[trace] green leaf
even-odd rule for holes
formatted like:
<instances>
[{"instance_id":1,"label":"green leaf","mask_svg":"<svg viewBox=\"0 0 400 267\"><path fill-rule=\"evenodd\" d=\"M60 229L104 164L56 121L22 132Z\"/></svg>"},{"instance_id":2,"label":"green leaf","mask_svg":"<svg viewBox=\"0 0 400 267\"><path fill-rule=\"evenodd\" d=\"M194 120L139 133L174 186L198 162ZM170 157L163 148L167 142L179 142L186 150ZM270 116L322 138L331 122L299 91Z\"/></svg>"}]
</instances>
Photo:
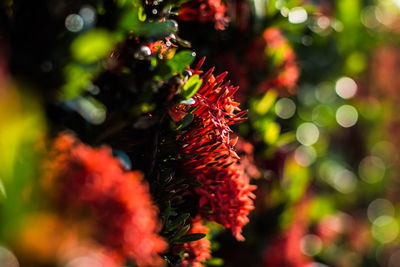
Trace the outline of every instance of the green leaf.
<instances>
[{"instance_id":1,"label":"green leaf","mask_svg":"<svg viewBox=\"0 0 400 267\"><path fill-rule=\"evenodd\" d=\"M167 224L167 231L170 231L176 228L177 226L182 225L183 225L190 216L190 213L184 213L179 216L174 220L171 223Z\"/></svg>"},{"instance_id":2,"label":"green leaf","mask_svg":"<svg viewBox=\"0 0 400 267\"><path fill-rule=\"evenodd\" d=\"M182 244L184 243L196 241L201 239L205 237L206 235L207 234L199 233L196 233L192 234L188 234L183 236L178 240L173 243L178 244Z\"/></svg>"},{"instance_id":3,"label":"green leaf","mask_svg":"<svg viewBox=\"0 0 400 267\"><path fill-rule=\"evenodd\" d=\"M189 231L190 227L190 225L185 225L187 226L182 227L173 234L170 238L171 242L174 243L175 243L175 241L180 239L180 237L181 237Z\"/></svg>"},{"instance_id":4,"label":"green leaf","mask_svg":"<svg viewBox=\"0 0 400 267\"><path fill-rule=\"evenodd\" d=\"M139 21L144 22L146 19L146 15L144 11L144 9L141 5L138 10L138 17Z\"/></svg>"},{"instance_id":5,"label":"green leaf","mask_svg":"<svg viewBox=\"0 0 400 267\"><path fill-rule=\"evenodd\" d=\"M176 30L175 24L170 20L159 22L146 22L145 20L146 18L143 12L143 8L140 4L136 3L133 7L126 8L119 22L119 28L121 32L126 33L133 33L138 36L148 37L154 37L158 39L162 39L172 33L175 33L177 29Z\"/></svg>"},{"instance_id":6,"label":"green leaf","mask_svg":"<svg viewBox=\"0 0 400 267\"><path fill-rule=\"evenodd\" d=\"M303 195L310 181L311 176L310 172L312 171L308 168L306 168L299 165L294 161L291 161L286 164L284 173L281 185L289 201L292 203L300 199Z\"/></svg>"},{"instance_id":7,"label":"green leaf","mask_svg":"<svg viewBox=\"0 0 400 267\"><path fill-rule=\"evenodd\" d=\"M161 39L167 36L172 33L174 33L177 31L171 25L171 21L165 20L167 21L160 22L156 22L148 23L150 22L141 23L138 28L132 29L134 33L140 36L149 37L156 37Z\"/></svg>"},{"instance_id":8,"label":"green leaf","mask_svg":"<svg viewBox=\"0 0 400 267\"><path fill-rule=\"evenodd\" d=\"M263 115L267 114L267 113L273 105L274 104L277 97L277 92L273 90L269 90L261 99L262 100L258 101L255 107L255 110L258 114Z\"/></svg>"},{"instance_id":9,"label":"green leaf","mask_svg":"<svg viewBox=\"0 0 400 267\"><path fill-rule=\"evenodd\" d=\"M268 144L272 144L276 142L278 140L280 132L280 126L279 124L275 122L272 122L268 124L268 127L266 127L266 131L264 133L263 140Z\"/></svg>"},{"instance_id":10,"label":"green leaf","mask_svg":"<svg viewBox=\"0 0 400 267\"><path fill-rule=\"evenodd\" d=\"M65 79L65 83L62 87L61 91L60 98L64 100L67 99L71 99L78 96L87 89L91 82L96 76L100 70L100 65L96 64L86 66L74 63L72 63L65 66L63 70L64 77Z\"/></svg>"},{"instance_id":11,"label":"green leaf","mask_svg":"<svg viewBox=\"0 0 400 267\"><path fill-rule=\"evenodd\" d=\"M212 258L206 261L207 266L223 266L224 262L225 261L221 258Z\"/></svg>"},{"instance_id":12,"label":"green leaf","mask_svg":"<svg viewBox=\"0 0 400 267\"><path fill-rule=\"evenodd\" d=\"M186 66L187 66L191 65L194 60L195 56L195 55L193 52L189 51L182 51L178 53L166 63L170 67L171 71L172 74L185 70Z\"/></svg>"},{"instance_id":13,"label":"green leaf","mask_svg":"<svg viewBox=\"0 0 400 267\"><path fill-rule=\"evenodd\" d=\"M290 143L295 141L296 139L295 133L291 132L287 132L280 135L276 143L276 146L280 147L281 146L286 145Z\"/></svg>"},{"instance_id":14,"label":"green leaf","mask_svg":"<svg viewBox=\"0 0 400 267\"><path fill-rule=\"evenodd\" d=\"M111 33L105 30L99 29L95 29L79 36L72 42L71 47L72 56L78 61L85 64L89 64L97 61L102 59L106 57L110 54L114 47L115 41Z\"/></svg>"},{"instance_id":15,"label":"green leaf","mask_svg":"<svg viewBox=\"0 0 400 267\"><path fill-rule=\"evenodd\" d=\"M169 218L171 211L171 203L169 200L167 203L167 207L164 213L164 221L163 225L164 223L164 228L165 228L169 219Z\"/></svg>"},{"instance_id":16,"label":"green leaf","mask_svg":"<svg viewBox=\"0 0 400 267\"><path fill-rule=\"evenodd\" d=\"M181 94L184 99L187 99L192 97L198 91L202 84L202 78L201 80L198 74L191 76L185 84L183 85Z\"/></svg>"},{"instance_id":17,"label":"green leaf","mask_svg":"<svg viewBox=\"0 0 400 267\"><path fill-rule=\"evenodd\" d=\"M194 115L192 114L188 114L181 120L183 121L180 121L178 126L177 129L178 130L180 130L186 127L191 124L194 118Z\"/></svg>"},{"instance_id":18,"label":"green leaf","mask_svg":"<svg viewBox=\"0 0 400 267\"><path fill-rule=\"evenodd\" d=\"M106 107L100 102L96 99L88 96L89 97L78 97L65 102L66 106L74 110L78 113L87 121L92 124L97 125L103 123L106 117Z\"/></svg>"},{"instance_id":19,"label":"green leaf","mask_svg":"<svg viewBox=\"0 0 400 267\"><path fill-rule=\"evenodd\" d=\"M3 183L1 179L0 180L0 196L4 197L2 198L7 198L7 194Z\"/></svg>"}]
</instances>

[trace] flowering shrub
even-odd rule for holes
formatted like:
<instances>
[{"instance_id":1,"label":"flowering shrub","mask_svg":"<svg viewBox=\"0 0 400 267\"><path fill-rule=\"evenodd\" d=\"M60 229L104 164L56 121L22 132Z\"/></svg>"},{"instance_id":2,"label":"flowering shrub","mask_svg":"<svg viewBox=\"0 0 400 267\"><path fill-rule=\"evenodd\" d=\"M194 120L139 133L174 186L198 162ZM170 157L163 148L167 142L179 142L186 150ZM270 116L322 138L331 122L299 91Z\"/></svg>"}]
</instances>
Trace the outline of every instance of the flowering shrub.
<instances>
[{"instance_id":1,"label":"flowering shrub","mask_svg":"<svg viewBox=\"0 0 400 267\"><path fill-rule=\"evenodd\" d=\"M85 145L70 134L63 134L56 139L50 156L51 160L48 167L49 175L44 182L46 187L54 196L56 202L62 210L75 217L82 212L88 212L93 222L94 238L121 258L131 258L140 266L159 266L162 261L158 254L166 250L167 243L157 234L161 229L157 218L158 210L152 203L147 184L142 184L142 174L137 171L125 172L118 160L112 157L111 149L104 147L95 149Z\"/></svg>"},{"instance_id":2,"label":"flowering shrub","mask_svg":"<svg viewBox=\"0 0 400 267\"><path fill-rule=\"evenodd\" d=\"M84 0L78 1L42 0L38 1L2 1L0 8L0 266L14 267L23 266L111 267L184 266L380 266L397 267L400 253L398 181L399 172L397 100L399 57L399 8L395 1L353 1L145 0Z\"/></svg>"},{"instance_id":3,"label":"flowering shrub","mask_svg":"<svg viewBox=\"0 0 400 267\"><path fill-rule=\"evenodd\" d=\"M182 260L182 266L186 266L199 267L203 266L202 263L211 258L211 243L206 237L197 241L190 242L183 245L180 249L183 249L184 252ZM201 233L205 234L209 233L209 229L204 225L201 219L195 218L192 222L192 227L188 233L190 234L197 233Z\"/></svg>"},{"instance_id":4,"label":"flowering shrub","mask_svg":"<svg viewBox=\"0 0 400 267\"><path fill-rule=\"evenodd\" d=\"M192 126L177 138L181 148L182 167L188 175L195 178L202 186L194 190L200 196L199 205L200 212L202 217L219 223L232 230L233 235L239 240L245 240L241 234L242 228L248 221L247 215L254 208L252 199L256 196L251 192L257 188L249 183L249 179L240 163L234 148L238 138L230 139L231 130L228 126L244 120L242 117L247 111L234 113L239 110L239 104L232 99L234 93L237 89L227 82L223 82L226 72L214 78L212 69L201 76L203 82L197 93L193 96L194 104L190 105L178 105L175 109L186 114L194 115ZM193 73L199 72L197 67Z\"/></svg>"}]
</instances>

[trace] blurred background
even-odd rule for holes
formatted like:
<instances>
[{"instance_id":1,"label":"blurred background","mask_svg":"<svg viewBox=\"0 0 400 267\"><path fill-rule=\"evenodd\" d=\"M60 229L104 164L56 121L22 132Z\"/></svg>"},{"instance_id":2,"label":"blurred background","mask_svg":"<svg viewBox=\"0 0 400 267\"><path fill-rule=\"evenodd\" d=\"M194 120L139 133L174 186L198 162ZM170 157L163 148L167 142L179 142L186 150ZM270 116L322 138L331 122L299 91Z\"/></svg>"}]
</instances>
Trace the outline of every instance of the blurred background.
<instances>
[{"instance_id":1,"label":"blurred background","mask_svg":"<svg viewBox=\"0 0 400 267\"><path fill-rule=\"evenodd\" d=\"M180 153L169 146L168 140L173 134L165 107L177 100L171 97L190 70L184 68L206 56L203 71L214 66L216 74L228 71L227 80L240 87L234 96L242 110L248 110L247 120L232 127L238 139L236 150L246 174L256 186L254 207L249 216L250 222L243 227L244 242L239 242L219 224L207 222L210 257L190 266L263 266L324 267L381 266L400 267L400 156L397 148L400 144L400 45L400 1L396 0L196 0L192 1L74 0L31 1L5 0L0 3L0 266L183 266L167 233L160 231L170 248L163 255L164 263L142 263L133 259L107 263L98 236L80 215L70 215L72 208L58 205L56 185L47 186L46 179L62 167L49 167L50 162L59 160L51 145L60 132L71 131L83 142L94 147L106 144L127 169L141 171L161 221L166 221L166 203L174 197L165 194L167 185L153 178L171 174L170 161ZM185 199L185 205L171 203L176 216L186 211L192 216L197 208L192 207L191 198Z\"/></svg>"}]
</instances>

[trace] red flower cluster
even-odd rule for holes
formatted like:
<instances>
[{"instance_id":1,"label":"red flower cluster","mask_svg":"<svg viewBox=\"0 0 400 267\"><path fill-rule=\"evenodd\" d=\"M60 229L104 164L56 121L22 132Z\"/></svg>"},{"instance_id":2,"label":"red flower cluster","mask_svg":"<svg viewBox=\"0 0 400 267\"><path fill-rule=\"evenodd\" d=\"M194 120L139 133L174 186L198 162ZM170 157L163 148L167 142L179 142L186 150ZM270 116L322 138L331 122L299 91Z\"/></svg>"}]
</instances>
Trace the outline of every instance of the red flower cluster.
<instances>
[{"instance_id":1,"label":"red flower cluster","mask_svg":"<svg viewBox=\"0 0 400 267\"><path fill-rule=\"evenodd\" d=\"M182 245L185 252L183 256L181 265L184 267L200 267L204 265L200 264L206 260L211 258L211 253L210 248L211 242L207 238L203 238L196 241L186 243ZM188 234L201 233L206 234L210 231L205 225L204 227L202 220L198 218L193 220L190 231L189 230Z\"/></svg>"},{"instance_id":2,"label":"red flower cluster","mask_svg":"<svg viewBox=\"0 0 400 267\"><path fill-rule=\"evenodd\" d=\"M171 38L172 37L166 37L165 40L159 40L154 42L147 45L149 48L151 52L151 54L158 53L160 58L162 58L167 55L168 51L173 47L177 47L177 45L173 44Z\"/></svg>"},{"instance_id":3,"label":"red flower cluster","mask_svg":"<svg viewBox=\"0 0 400 267\"><path fill-rule=\"evenodd\" d=\"M219 30L224 30L226 26L229 21L229 18L225 16L227 9L224 3L220 0L192 0L182 5L179 14L179 19L189 21L196 20L202 22L202 23L210 21L215 21L215 28Z\"/></svg>"},{"instance_id":4,"label":"red flower cluster","mask_svg":"<svg viewBox=\"0 0 400 267\"><path fill-rule=\"evenodd\" d=\"M125 172L118 160L112 157L111 149L105 147L94 149L82 143L70 134L63 134L56 139L51 155L52 161L49 165L49 175L43 183L54 194L54 198L60 203L64 210L70 213L73 218L78 217L85 211L89 212L90 220L94 222L95 230L93 234L96 239L113 253L122 258L134 259L139 266L158 266L162 264L162 260L158 254L166 249L166 242L157 234L161 227L157 220L158 210L152 203L147 185L142 183L142 174L136 171Z\"/></svg>"},{"instance_id":5,"label":"red flower cluster","mask_svg":"<svg viewBox=\"0 0 400 267\"><path fill-rule=\"evenodd\" d=\"M239 158L233 149L238 138L231 139L229 134L233 131L228 126L245 120L244 116L247 111L235 112L240 111L239 104L231 98L238 88L231 85L223 80L227 73L222 74L216 77L212 76L213 68L202 76L203 83L197 93L193 96L194 104L190 105L179 105L174 109L179 113L190 113L195 116L190 129L177 138L181 148L181 157L183 161L183 168L187 174L194 178L204 186L194 189L200 197L199 206L202 217L219 223L232 230L233 235L239 240L245 240L241 234L242 228L248 221L247 217L250 211L254 209L253 202L255 186L249 184L249 178L245 173L243 167L239 162ZM204 58L192 73L197 74L202 72L198 70L203 62Z\"/></svg>"}]
</instances>

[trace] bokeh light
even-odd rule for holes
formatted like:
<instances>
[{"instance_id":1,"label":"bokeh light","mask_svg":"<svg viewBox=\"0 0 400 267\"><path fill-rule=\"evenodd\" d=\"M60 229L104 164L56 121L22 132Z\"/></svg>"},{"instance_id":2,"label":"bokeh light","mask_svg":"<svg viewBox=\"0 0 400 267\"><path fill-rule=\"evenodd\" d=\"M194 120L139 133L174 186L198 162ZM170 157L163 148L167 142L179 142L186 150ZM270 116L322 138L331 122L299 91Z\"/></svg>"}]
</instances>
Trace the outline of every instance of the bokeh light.
<instances>
[{"instance_id":1,"label":"bokeh light","mask_svg":"<svg viewBox=\"0 0 400 267\"><path fill-rule=\"evenodd\" d=\"M386 216L393 217L395 214L395 210L393 205L389 200L385 199L374 199L369 205L367 211L368 218L372 224L378 217L382 216Z\"/></svg>"},{"instance_id":2,"label":"bokeh light","mask_svg":"<svg viewBox=\"0 0 400 267\"><path fill-rule=\"evenodd\" d=\"M371 184L376 183L382 180L385 174L385 170L386 168L384 163L380 158L373 156L368 156L361 161L359 165L359 175L362 180L366 182Z\"/></svg>"},{"instance_id":3,"label":"bokeh light","mask_svg":"<svg viewBox=\"0 0 400 267\"><path fill-rule=\"evenodd\" d=\"M97 16L96 10L91 6L90 5L86 5L80 9L79 14L82 18L86 26L92 26L95 24Z\"/></svg>"},{"instance_id":4,"label":"bokeh light","mask_svg":"<svg viewBox=\"0 0 400 267\"><path fill-rule=\"evenodd\" d=\"M302 23L306 21L308 17L307 11L302 7L296 7L292 9L291 9L288 14L288 19L290 23L297 24Z\"/></svg>"},{"instance_id":5,"label":"bokeh light","mask_svg":"<svg viewBox=\"0 0 400 267\"><path fill-rule=\"evenodd\" d=\"M308 235L303 236L300 242L300 248L303 253L308 256L314 256L318 254L321 250L323 246L322 240L321 240L319 236L310 234Z\"/></svg>"},{"instance_id":6,"label":"bokeh light","mask_svg":"<svg viewBox=\"0 0 400 267\"><path fill-rule=\"evenodd\" d=\"M283 119L288 119L292 117L295 113L296 109L296 105L295 105L294 101L288 98L282 98L278 100L275 105L275 112L278 116L279 117Z\"/></svg>"},{"instance_id":7,"label":"bokeh light","mask_svg":"<svg viewBox=\"0 0 400 267\"><path fill-rule=\"evenodd\" d=\"M84 119L93 124L97 125L103 123L106 117L106 110L104 106L98 102L93 100L94 99L81 98L77 98L66 103L67 106L72 109L76 110Z\"/></svg>"},{"instance_id":8,"label":"bokeh light","mask_svg":"<svg viewBox=\"0 0 400 267\"><path fill-rule=\"evenodd\" d=\"M104 266L103 262L102 262L95 258L97 257L84 256L80 257L75 258L69 262L67 263L65 267L102 267Z\"/></svg>"},{"instance_id":9,"label":"bokeh light","mask_svg":"<svg viewBox=\"0 0 400 267\"><path fill-rule=\"evenodd\" d=\"M332 182L335 189L344 194L348 194L353 192L356 189L357 185L357 178L354 173L348 170L344 169L339 171L333 176L333 178Z\"/></svg>"},{"instance_id":10,"label":"bokeh light","mask_svg":"<svg viewBox=\"0 0 400 267\"><path fill-rule=\"evenodd\" d=\"M344 105L340 107L339 107L336 112L336 120L338 124L345 128L348 128L353 126L357 123L358 117L358 113L355 107L354 107L350 105Z\"/></svg>"},{"instance_id":11,"label":"bokeh light","mask_svg":"<svg viewBox=\"0 0 400 267\"><path fill-rule=\"evenodd\" d=\"M374 220L372 227L372 234L374 238L378 241L382 243L389 243L393 241L397 238L399 231L399 227L398 223L393 217L389 216L383 215Z\"/></svg>"},{"instance_id":12,"label":"bokeh light","mask_svg":"<svg viewBox=\"0 0 400 267\"><path fill-rule=\"evenodd\" d=\"M296 133L296 137L298 141L302 144L306 146L309 146L314 144L318 141L319 135L319 130L318 128L315 124L307 122L302 124L297 128Z\"/></svg>"},{"instance_id":13,"label":"bokeh light","mask_svg":"<svg viewBox=\"0 0 400 267\"><path fill-rule=\"evenodd\" d=\"M341 97L345 99L348 99L354 97L357 91L357 86L356 82L352 79L348 77L342 77L336 82L335 89L336 93Z\"/></svg>"},{"instance_id":14,"label":"bokeh light","mask_svg":"<svg viewBox=\"0 0 400 267\"><path fill-rule=\"evenodd\" d=\"M306 167L311 165L316 160L317 154L315 150L312 146L300 146L295 150L294 157L295 161L300 165Z\"/></svg>"},{"instance_id":15,"label":"bokeh light","mask_svg":"<svg viewBox=\"0 0 400 267\"><path fill-rule=\"evenodd\" d=\"M20 265L15 255L8 249L2 246L0 246L0 263L2 267L19 267Z\"/></svg>"},{"instance_id":16,"label":"bokeh light","mask_svg":"<svg viewBox=\"0 0 400 267\"><path fill-rule=\"evenodd\" d=\"M71 14L67 16L65 20L65 26L69 32L78 32L82 30L84 25L84 21L82 17L80 15L76 14Z\"/></svg>"}]
</instances>

